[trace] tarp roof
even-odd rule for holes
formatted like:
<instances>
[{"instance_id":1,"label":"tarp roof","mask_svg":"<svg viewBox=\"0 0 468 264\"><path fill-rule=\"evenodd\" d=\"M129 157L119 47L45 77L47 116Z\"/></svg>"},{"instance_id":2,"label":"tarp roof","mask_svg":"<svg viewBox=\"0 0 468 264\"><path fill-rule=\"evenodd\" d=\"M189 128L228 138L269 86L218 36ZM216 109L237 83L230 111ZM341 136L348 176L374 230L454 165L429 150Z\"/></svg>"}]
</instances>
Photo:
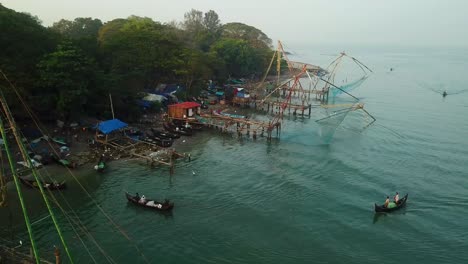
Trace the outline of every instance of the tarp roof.
<instances>
[{"instance_id":1,"label":"tarp roof","mask_svg":"<svg viewBox=\"0 0 468 264\"><path fill-rule=\"evenodd\" d=\"M162 102L163 100L167 100L167 98L161 95L149 93L143 98L143 100L148 101L153 101L151 102L155 101Z\"/></svg>"},{"instance_id":2,"label":"tarp roof","mask_svg":"<svg viewBox=\"0 0 468 264\"><path fill-rule=\"evenodd\" d=\"M123 122L118 119L113 119L111 120L104 121L100 123L99 123L97 127L102 133L107 134L108 134L116 130L118 130L127 126L129 125Z\"/></svg>"},{"instance_id":3,"label":"tarp roof","mask_svg":"<svg viewBox=\"0 0 468 264\"><path fill-rule=\"evenodd\" d=\"M167 106L170 107L186 109L198 107L202 106L201 105L195 102L184 102L182 103L174 104Z\"/></svg>"}]
</instances>

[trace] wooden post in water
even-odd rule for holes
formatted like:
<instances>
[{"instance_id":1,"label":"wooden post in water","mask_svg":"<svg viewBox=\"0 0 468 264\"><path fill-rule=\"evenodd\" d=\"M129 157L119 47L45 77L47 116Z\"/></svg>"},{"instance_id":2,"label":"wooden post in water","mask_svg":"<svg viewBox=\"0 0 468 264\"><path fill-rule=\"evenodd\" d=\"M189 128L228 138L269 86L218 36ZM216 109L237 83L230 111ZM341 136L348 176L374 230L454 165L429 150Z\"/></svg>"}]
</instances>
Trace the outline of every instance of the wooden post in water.
<instances>
[{"instance_id":1,"label":"wooden post in water","mask_svg":"<svg viewBox=\"0 0 468 264\"><path fill-rule=\"evenodd\" d=\"M169 169L170 175L172 175L174 174L174 164L173 159L174 151L173 149L170 153L170 171Z\"/></svg>"},{"instance_id":2,"label":"wooden post in water","mask_svg":"<svg viewBox=\"0 0 468 264\"><path fill-rule=\"evenodd\" d=\"M60 252L58 248L56 246L54 252L54 253L56 261L55 263L58 264L62 263L61 262L60 256Z\"/></svg>"}]
</instances>

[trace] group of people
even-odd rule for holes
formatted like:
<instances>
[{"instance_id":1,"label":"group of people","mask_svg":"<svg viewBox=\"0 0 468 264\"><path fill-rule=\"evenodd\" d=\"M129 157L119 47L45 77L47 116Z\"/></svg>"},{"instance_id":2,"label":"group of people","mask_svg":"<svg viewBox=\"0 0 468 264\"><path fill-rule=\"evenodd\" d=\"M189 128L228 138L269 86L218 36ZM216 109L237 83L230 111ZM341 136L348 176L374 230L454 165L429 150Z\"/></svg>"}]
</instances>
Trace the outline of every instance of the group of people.
<instances>
[{"instance_id":1,"label":"group of people","mask_svg":"<svg viewBox=\"0 0 468 264\"><path fill-rule=\"evenodd\" d=\"M400 199L399 198L399 194L397 191L396 194L393 198L393 202L397 205ZM388 207L390 203L390 200L388 195L385 201L384 206L385 208L389 208Z\"/></svg>"},{"instance_id":2,"label":"group of people","mask_svg":"<svg viewBox=\"0 0 468 264\"><path fill-rule=\"evenodd\" d=\"M161 209L163 205L159 203L155 203L153 200L149 200L149 202L143 194L141 197L140 197L138 193L136 193L136 197L134 198L138 199L138 203L143 204L147 206L155 207ZM169 202L166 198L164 204L169 204Z\"/></svg>"}]
</instances>

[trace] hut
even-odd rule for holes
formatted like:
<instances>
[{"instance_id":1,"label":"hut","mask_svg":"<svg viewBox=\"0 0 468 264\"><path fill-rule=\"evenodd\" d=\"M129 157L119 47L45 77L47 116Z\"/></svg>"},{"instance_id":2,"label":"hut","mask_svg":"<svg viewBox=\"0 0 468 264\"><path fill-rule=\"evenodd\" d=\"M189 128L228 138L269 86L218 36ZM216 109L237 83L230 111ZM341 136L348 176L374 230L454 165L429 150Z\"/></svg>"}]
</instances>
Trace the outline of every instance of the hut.
<instances>
[{"instance_id":1,"label":"hut","mask_svg":"<svg viewBox=\"0 0 468 264\"><path fill-rule=\"evenodd\" d=\"M195 116L195 114L200 114L200 104L195 102L182 102L184 103L173 104L168 106L168 114L170 118L177 119L183 119L190 118Z\"/></svg>"},{"instance_id":2,"label":"hut","mask_svg":"<svg viewBox=\"0 0 468 264\"><path fill-rule=\"evenodd\" d=\"M123 122L118 119L111 119L113 120L109 120L101 122L96 126L96 141L103 143L107 143L108 141L108 135L113 132L119 130L128 126L129 125ZM105 139L100 139L105 135ZM103 134L99 134L98 131L102 133Z\"/></svg>"}]
</instances>

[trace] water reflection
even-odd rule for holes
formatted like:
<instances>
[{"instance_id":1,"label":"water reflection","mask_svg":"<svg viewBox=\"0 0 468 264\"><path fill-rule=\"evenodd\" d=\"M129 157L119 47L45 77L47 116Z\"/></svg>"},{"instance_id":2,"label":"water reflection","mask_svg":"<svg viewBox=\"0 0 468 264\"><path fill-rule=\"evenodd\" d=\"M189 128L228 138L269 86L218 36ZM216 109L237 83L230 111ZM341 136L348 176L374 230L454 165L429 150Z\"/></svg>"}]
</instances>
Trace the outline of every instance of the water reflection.
<instances>
[{"instance_id":1,"label":"water reflection","mask_svg":"<svg viewBox=\"0 0 468 264\"><path fill-rule=\"evenodd\" d=\"M373 222L373 224L376 224L379 219L383 217L386 217L387 215L387 213L374 213Z\"/></svg>"}]
</instances>

